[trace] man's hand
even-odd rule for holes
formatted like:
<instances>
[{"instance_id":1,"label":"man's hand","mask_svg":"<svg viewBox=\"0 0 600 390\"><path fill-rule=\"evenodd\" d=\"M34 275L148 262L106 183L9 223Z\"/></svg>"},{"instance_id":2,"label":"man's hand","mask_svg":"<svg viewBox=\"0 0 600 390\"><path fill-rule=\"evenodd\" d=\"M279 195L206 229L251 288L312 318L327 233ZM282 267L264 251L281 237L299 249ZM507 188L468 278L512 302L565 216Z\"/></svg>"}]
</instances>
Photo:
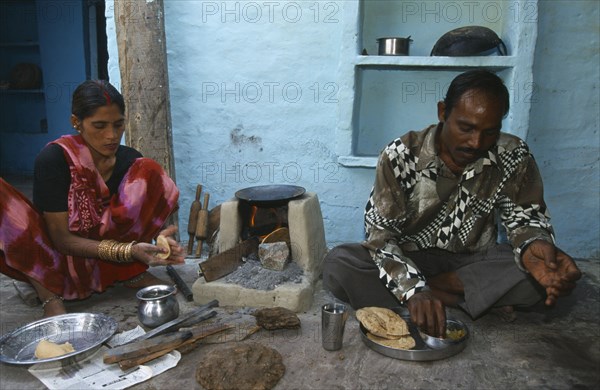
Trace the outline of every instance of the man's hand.
<instances>
[{"instance_id":1,"label":"man's hand","mask_svg":"<svg viewBox=\"0 0 600 390\"><path fill-rule=\"evenodd\" d=\"M526 249L522 255L523 266L527 269L540 285L545 288L547 296L545 304L549 306L554 305L560 296L568 295L572 291L575 286L575 282L581 277L581 272L575 264L572 258L551 243L543 240L534 240Z\"/></svg>"},{"instance_id":2,"label":"man's hand","mask_svg":"<svg viewBox=\"0 0 600 390\"><path fill-rule=\"evenodd\" d=\"M416 324L419 328L429 335L436 337L444 337L446 330L446 318L445 307L442 301L436 297L429 291L425 291L414 294L408 301L407 304L411 317L412 322Z\"/></svg>"}]
</instances>

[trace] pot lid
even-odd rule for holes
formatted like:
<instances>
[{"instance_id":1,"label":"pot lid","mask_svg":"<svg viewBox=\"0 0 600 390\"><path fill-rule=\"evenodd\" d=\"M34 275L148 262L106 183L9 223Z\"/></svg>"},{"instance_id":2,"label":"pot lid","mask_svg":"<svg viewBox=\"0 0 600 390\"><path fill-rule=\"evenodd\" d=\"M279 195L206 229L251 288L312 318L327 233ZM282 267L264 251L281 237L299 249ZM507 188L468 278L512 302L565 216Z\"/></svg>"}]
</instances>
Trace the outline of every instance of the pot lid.
<instances>
[{"instance_id":1,"label":"pot lid","mask_svg":"<svg viewBox=\"0 0 600 390\"><path fill-rule=\"evenodd\" d=\"M305 188L299 186L287 185L264 185L260 186L250 187L240 190L235 193L236 198L251 203L274 203L285 202L302 196L305 192Z\"/></svg>"}]
</instances>

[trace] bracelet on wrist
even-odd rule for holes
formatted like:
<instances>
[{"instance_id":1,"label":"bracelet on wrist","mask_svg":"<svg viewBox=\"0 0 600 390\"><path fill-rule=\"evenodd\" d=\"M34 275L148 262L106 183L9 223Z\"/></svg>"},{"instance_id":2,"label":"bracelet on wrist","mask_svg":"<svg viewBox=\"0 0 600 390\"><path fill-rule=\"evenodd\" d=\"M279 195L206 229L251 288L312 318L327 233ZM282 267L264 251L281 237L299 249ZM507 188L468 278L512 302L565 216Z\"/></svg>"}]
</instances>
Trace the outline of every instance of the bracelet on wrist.
<instances>
[{"instance_id":1,"label":"bracelet on wrist","mask_svg":"<svg viewBox=\"0 0 600 390\"><path fill-rule=\"evenodd\" d=\"M133 261L133 246L138 242L134 241L127 243L121 243L115 240L102 240L98 246L98 257L103 260L115 262L125 263Z\"/></svg>"}]
</instances>

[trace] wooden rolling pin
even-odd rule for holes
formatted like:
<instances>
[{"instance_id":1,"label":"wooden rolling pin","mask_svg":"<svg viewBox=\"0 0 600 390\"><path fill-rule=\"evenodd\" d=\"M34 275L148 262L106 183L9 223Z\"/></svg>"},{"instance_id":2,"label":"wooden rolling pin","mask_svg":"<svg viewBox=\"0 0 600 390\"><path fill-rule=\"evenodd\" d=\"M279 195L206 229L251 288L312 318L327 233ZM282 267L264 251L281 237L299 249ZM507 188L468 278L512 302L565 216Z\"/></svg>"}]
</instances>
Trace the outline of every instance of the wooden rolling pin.
<instances>
[{"instance_id":1,"label":"wooden rolling pin","mask_svg":"<svg viewBox=\"0 0 600 390\"><path fill-rule=\"evenodd\" d=\"M209 213L208 211L209 195L207 192L204 197L204 203L202 209L198 213L196 229L195 235L198 242L198 245L196 249L196 257L200 257L202 252L202 242L208 238L208 231Z\"/></svg>"},{"instance_id":2,"label":"wooden rolling pin","mask_svg":"<svg viewBox=\"0 0 600 390\"><path fill-rule=\"evenodd\" d=\"M197 223L198 214L201 209L200 197L202 192L202 185L197 185L196 192L195 200L191 203L188 225L188 232L189 236L188 247L188 255L192 255Z\"/></svg>"}]
</instances>

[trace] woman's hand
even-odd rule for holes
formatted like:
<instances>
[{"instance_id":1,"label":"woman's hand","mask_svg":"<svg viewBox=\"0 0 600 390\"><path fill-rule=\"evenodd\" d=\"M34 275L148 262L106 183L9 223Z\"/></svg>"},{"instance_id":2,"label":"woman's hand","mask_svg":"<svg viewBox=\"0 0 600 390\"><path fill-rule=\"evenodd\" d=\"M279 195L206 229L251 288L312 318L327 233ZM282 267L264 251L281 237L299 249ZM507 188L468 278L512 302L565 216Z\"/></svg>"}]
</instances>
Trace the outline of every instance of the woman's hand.
<instances>
[{"instance_id":1,"label":"woman's hand","mask_svg":"<svg viewBox=\"0 0 600 390\"><path fill-rule=\"evenodd\" d=\"M179 245L172 236L178 231L177 226L169 226L158 234L166 237L170 248L170 255L167 259L162 259L156 255L168 252L167 250L155 245L147 243L138 243L133 246L132 251L134 259L142 262L150 266L157 266L175 264L180 264L184 263L185 255L185 249Z\"/></svg>"}]
</instances>

